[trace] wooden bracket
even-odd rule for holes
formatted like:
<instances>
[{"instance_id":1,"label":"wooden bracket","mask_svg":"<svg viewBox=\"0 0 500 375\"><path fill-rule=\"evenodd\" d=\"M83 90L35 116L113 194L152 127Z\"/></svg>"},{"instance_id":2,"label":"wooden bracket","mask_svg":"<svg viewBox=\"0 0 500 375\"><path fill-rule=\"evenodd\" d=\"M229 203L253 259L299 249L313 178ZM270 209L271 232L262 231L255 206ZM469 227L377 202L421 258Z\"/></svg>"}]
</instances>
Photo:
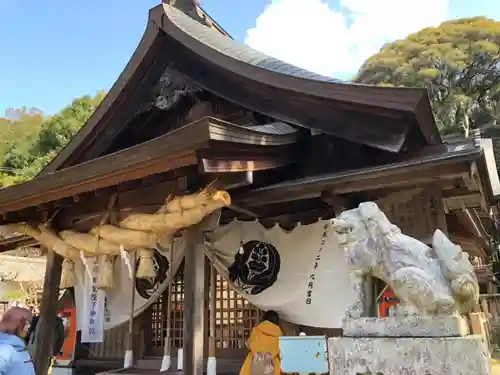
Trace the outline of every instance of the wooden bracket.
<instances>
[{"instance_id":1,"label":"wooden bracket","mask_svg":"<svg viewBox=\"0 0 500 375\"><path fill-rule=\"evenodd\" d=\"M218 227L221 216L221 209L220 209L213 212L209 215L205 217L199 225L200 230L204 232L211 232L215 231Z\"/></svg>"},{"instance_id":2,"label":"wooden bracket","mask_svg":"<svg viewBox=\"0 0 500 375\"><path fill-rule=\"evenodd\" d=\"M255 219L259 219L259 215L255 213L254 212L240 206L231 204L231 205L227 207L229 209L235 212L237 212L246 215Z\"/></svg>"},{"instance_id":3,"label":"wooden bracket","mask_svg":"<svg viewBox=\"0 0 500 375\"><path fill-rule=\"evenodd\" d=\"M348 209L348 203L346 199L338 195L333 194L329 192L322 192L321 195L321 199L333 208L335 216L336 216L340 215L342 211Z\"/></svg>"},{"instance_id":4,"label":"wooden bracket","mask_svg":"<svg viewBox=\"0 0 500 375\"><path fill-rule=\"evenodd\" d=\"M481 190L481 184L479 179L478 170L476 163L475 162L471 164L468 172L463 174L462 178L466 186L470 191L474 191Z\"/></svg>"},{"instance_id":5,"label":"wooden bracket","mask_svg":"<svg viewBox=\"0 0 500 375\"><path fill-rule=\"evenodd\" d=\"M409 189L395 192L391 193L384 197L376 200L375 202L378 206L382 207L387 205L404 203L410 200L415 196L424 190L421 188L416 188L414 189Z\"/></svg>"}]
</instances>

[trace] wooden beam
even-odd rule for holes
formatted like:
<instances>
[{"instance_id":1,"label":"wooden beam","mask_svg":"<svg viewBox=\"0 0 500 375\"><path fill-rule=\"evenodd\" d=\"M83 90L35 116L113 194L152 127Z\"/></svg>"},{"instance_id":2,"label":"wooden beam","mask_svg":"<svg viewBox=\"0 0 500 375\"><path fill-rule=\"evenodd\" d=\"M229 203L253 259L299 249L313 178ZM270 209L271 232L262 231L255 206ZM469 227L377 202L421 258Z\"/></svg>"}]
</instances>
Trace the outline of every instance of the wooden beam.
<instances>
[{"instance_id":1,"label":"wooden beam","mask_svg":"<svg viewBox=\"0 0 500 375\"><path fill-rule=\"evenodd\" d=\"M462 170L461 166L441 166L421 173L400 171L401 173L383 175L375 176L371 178L364 178L342 181L333 184L331 191L335 194L344 194L356 192L375 190L382 188L392 187L396 186L403 187L420 186L435 182L438 177L444 180L457 178Z\"/></svg>"},{"instance_id":2,"label":"wooden beam","mask_svg":"<svg viewBox=\"0 0 500 375\"><path fill-rule=\"evenodd\" d=\"M265 222L275 223L283 225L287 225L294 224L298 222L307 222L316 221L320 219L326 219L331 218L337 215L334 208L326 207L311 209L304 211L285 213L279 215L262 217L264 218L261 219L267 221Z\"/></svg>"},{"instance_id":3,"label":"wooden beam","mask_svg":"<svg viewBox=\"0 0 500 375\"><path fill-rule=\"evenodd\" d=\"M474 196L478 194L478 192L471 192L468 188L464 187L460 188L447 189L443 190L443 197L444 199L449 198L459 198L471 196Z\"/></svg>"},{"instance_id":4,"label":"wooden beam","mask_svg":"<svg viewBox=\"0 0 500 375\"><path fill-rule=\"evenodd\" d=\"M0 193L0 212L10 212L87 192L148 176L157 173L197 164L198 160L193 149L197 148L196 144L204 139L195 132L185 132L187 137L191 137L191 143L187 144L180 141L175 137L161 137L152 141L66 169L30 181L19 185L3 189Z\"/></svg>"},{"instance_id":5,"label":"wooden beam","mask_svg":"<svg viewBox=\"0 0 500 375\"><path fill-rule=\"evenodd\" d=\"M212 160L204 158L201 159L202 172L207 173L232 173L248 171L257 171L273 169L292 163L295 160L292 154L289 152L282 155L256 158L241 159L227 160L229 159L222 160L214 159Z\"/></svg>"},{"instance_id":6,"label":"wooden beam","mask_svg":"<svg viewBox=\"0 0 500 375\"><path fill-rule=\"evenodd\" d=\"M470 212L469 209L453 212L457 218L457 219L468 235L472 237L477 244L484 250L488 250L489 246L488 245L489 235L485 232L484 227L480 228L478 224L480 224L475 221Z\"/></svg>"},{"instance_id":7,"label":"wooden beam","mask_svg":"<svg viewBox=\"0 0 500 375\"><path fill-rule=\"evenodd\" d=\"M46 375L53 355L53 345L55 334L56 319L59 291L62 264L63 258L51 250L48 250L41 305L40 310L40 316L38 326L38 331L36 337L36 347L34 361L35 371L37 375Z\"/></svg>"},{"instance_id":8,"label":"wooden beam","mask_svg":"<svg viewBox=\"0 0 500 375\"><path fill-rule=\"evenodd\" d=\"M363 294L362 292L363 298L363 316L370 317L375 317L377 316L376 312L376 308L377 304L375 298L375 294L374 277L371 275L366 275L363 280Z\"/></svg>"},{"instance_id":9,"label":"wooden beam","mask_svg":"<svg viewBox=\"0 0 500 375\"><path fill-rule=\"evenodd\" d=\"M442 191L440 187L436 185L431 187L430 192L432 203L433 212L432 213L435 217L435 221L437 228L435 229L440 229L443 233L448 234L448 228L446 220L446 211L442 197Z\"/></svg>"},{"instance_id":10,"label":"wooden beam","mask_svg":"<svg viewBox=\"0 0 500 375\"><path fill-rule=\"evenodd\" d=\"M250 185L254 182L254 172L250 171L239 173L221 173L205 175L203 177L203 183L207 185L215 181L214 187L221 190L229 190L238 188Z\"/></svg>"},{"instance_id":11,"label":"wooden beam","mask_svg":"<svg viewBox=\"0 0 500 375\"><path fill-rule=\"evenodd\" d=\"M17 249L17 248L25 246L25 247L30 246L35 246L39 243L38 242L30 237L22 235L14 237L13 237L6 239L0 241L0 253L3 252Z\"/></svg>"},{"instance_id":12,"label":"wooden beam","mask_svg":"<svg viewBox=\"0 0 500 375\"><path fill-rule=\"evenodd\" d=\"M125 210L139 206L160 205L164 203L167 196L174 191L182 193L183 191L177 188L185 182L185 177L180 178L171 180L148 186L139 186L131 190L123 191L119 191L119 196L120 210ZM106 211L109 198L108 194L103 195L90 200L86 199L82 199L79 203L66 208L61 214L65 220L73 220L81 218L100 214Z\"/></svg>"},{"instance_id":13,"label":"wooden beam","mask_svg":"<svg viewBox=\"0 0 500 375\"><path fill-rule=\"evenodd\" d=\"M470 161L462 161L455 163L446 163L435 165L415 164L410 166L406 163L359 170L281 183L252 191L243 193L235 198L235 203L246 208L290 201L317 198L321 197L322 192L327 191L333 195L339 195L364 191L369 191L387 188L402 188L421 187L426 185L448 180L459 179L463 177L464 172L469 171Z\"/></svg>"},{"instance_id":14,"label":"wooden beam","mask_svg":"<svg viewBox=\"0 0 500 375\"><path fill-rule=\"evenodd\" d=\"M462 210L466 208L483 208L483 197L477 191L477 194L471 194L466 196L447 198L443 199L445 204L446 210L450 212L458 210Z\"/></svg>"},{"instance_id":15,"label":"wooden beam","mask_svg":"<svg viewBox=\"0 0 500 375\"><path fill-rule=\"evenodd\" d=\"M401 204L413 199L413 197L422 192L424 190L421 188L417 188L413 189L408 189L391 193L384 197L376 200L375 203L381 207L391 204Z\"/></svg>"},{"instance_id":16,"label":"wooden beam","mask_svg":"<svg viewBox=\"0 0 500 375\"><path fill-rule=\"evenodd\" d=\"M470 167L470 170L466 173L464 173L463 178L464 183L469 190L472 191L477 191L481 189L481 184L479 176L478 168L476 163L472 163Z\"/></svg>"},{"instance_id":17,"label":"wooden beam","mask_svg":"<svg viewBox=\"0 0 500 375\"><path fill-rule=\"evenodd\" d=\"M259 215L251 211L236 205L231 205L227 208L230 210L235 212L240 213L247 216L252 218L257 219L259 218Z\"/></svg>"},{"instance_id":18,"label":"wooden beam","mask_svg":"<svg viewBox=\"0 0 500 375\"><path fill-rule=\"evenodd\" d=\"M490 235L487 230L486 230L484 221L481 218L476 210L470 209L466 210L468 218L475 223L475 226L478 230L478 236L485 239L489 239Z\"/></svg>"},{"instance_id":19,"label":"wooden beam","mask_svg":"<svg viewBox=\"0 0 500 375\"><path fill-rule=\"evenodd\" d=\"M251 129L239 126L216 119L208 117L182 127L159 137L135 146L77 165L40 177L25 183L0 190L0 214L24 210L34 206L46 211L45 205L69 197L73 202L76 195L94 191L96 195L101 194L102 189L157 174L175 170L190 166L198 166L198 173L205 173L204 165L211 165L209 172L244 172L277 167L292 160L289 155L293 155L290 148L296 141L298 134L274 134L264 129Z\"/></svg>"},{"instance_id":20,"label":"wooden beam","mask_svg":"<svg viewBox=\"0 0 500 375\"><path fill-rule=\"evenodd\" d=\"M478 243L478 238L473 236L471 237L467 237L459 234L453 233L449 233L449 237L452 242L462 247L463 250L473 255L478 256L483 259L487 259L487 255L482 247L480 243Z\"/></svg>"},{"instance_id":21,"label":"wooden beam","mask_svg":"<svg viewBox=\"0 0 500 375\"><path fill-rule=\"evenodd\" d=\"M322 200L332 207L336 216L340 215L341 212L349 208L350 208L348 203L346 199L338 195L333 194L329 192L322 192L321 195Z\"/></svg>"},{"instance_id":22,"label":"wooden beam","mask_svg":"<svg viewBox=\"0 0 500 375\"><path fill-rule=\"evenodd\" d=\"M204 234L199 226L193 226L186 230L185 239L186 243L185 248L184 295L184 316L183 339L183 370L185 374L194 375L203 375L204 371L204 367L205 315L204 311L205 303L205 271Z\"/></svg>"},{"instance_id":23,"label":"wooden beam","mask_svg":"<svg viewBox=\"0 0 500 375\"><path fill-rule=\"evenodd\" d=\"M218 227L220 222L222 209L218 209L210 214L211 215L206 216L199 225L199 229L205 233L207 232L211 232L215 231Z\"/></svg>"},{"instance_id":24,"label":"wooden beam","mask_svg":"<svg viewBox=\"0 0 500 375\"><path fill-rule=\"evenodd\" d=\"M183 176L176 179L161 182L148 186L141 185L130 190L119 192L120 214L122 218L128 216L131 212L152 213L156 211L164 202L169 193L181 194L186 192L188 177ZM105 214L107 202L109 197L106 193L96 198L90 199L83 199L78 203L64 209L60 216L65 228L79 226L83 228L90 227L99 220L99 216ZM219 189L230 189L251 183L252 179L252 172L242 174L238 173L228 176L212 176L212 178L204 181L207 185L217 179L215 186ZM230 208L239 211L244 210L244 214L249 211L231 206Z\"/></svg>"}]
</instances>

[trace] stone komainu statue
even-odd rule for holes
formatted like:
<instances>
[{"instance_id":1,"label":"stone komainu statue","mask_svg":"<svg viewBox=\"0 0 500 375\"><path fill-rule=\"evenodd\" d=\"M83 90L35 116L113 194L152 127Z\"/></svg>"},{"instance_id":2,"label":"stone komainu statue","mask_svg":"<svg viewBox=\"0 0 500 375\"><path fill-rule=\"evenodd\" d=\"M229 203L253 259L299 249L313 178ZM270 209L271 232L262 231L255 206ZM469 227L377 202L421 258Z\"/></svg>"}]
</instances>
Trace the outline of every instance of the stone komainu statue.
<instances>
[{"instance_id":1,"label":"stone komainu statue","mask_svg":"<svg viewBox=\"0 0 500 375\"><path fill-rule=\"evenodd\" d=\"M345 257L350 269L350 275L356 298L346 313L348 318L359 318L363 312L363 290L362 285L364 276L370 274L384 281L394 292L401 302L395 313L401 315L451 315L470 311L479 298L479 286L473 267L468 258L468 254L449 240L443 232L436 230L433 236L432 248L414 238L404 235L399 228L391 223L377 205L372 202L363 202L358 208L346 211L332 221L333 226L339 236L339 241L345 252Z\"/></svg>"}]
</instances>

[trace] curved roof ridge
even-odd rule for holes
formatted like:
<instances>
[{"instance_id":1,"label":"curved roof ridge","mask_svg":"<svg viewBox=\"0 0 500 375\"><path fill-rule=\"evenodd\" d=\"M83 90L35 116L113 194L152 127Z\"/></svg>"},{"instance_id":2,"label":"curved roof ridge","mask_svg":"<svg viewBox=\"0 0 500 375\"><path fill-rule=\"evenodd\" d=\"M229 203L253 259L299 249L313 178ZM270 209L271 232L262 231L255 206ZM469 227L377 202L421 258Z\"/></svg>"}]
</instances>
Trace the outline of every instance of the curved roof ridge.
<instances>
[{"instance_id":1,"label":"curved roof ridge","mask_svg":"<svg viewBox=\"0 0 500 375\"><path fill-rule=\"evenodd\" d=\"M435 124L425 90L412 88L385 88L342 81L306 70L267 55L248 46L240 44L205 22L200 22L168 4L160 4L150 10L146 29L134 53L100 105L86 123L63 150L42 170L39 176L50 174L57 170L87 160L100 152L107 142L111 142L119 131L123 111L128 112L132 102L136 100L139 88L145 86L144 76L154 77L151 69L159 70L168 58L175 60L175 56L167 54L158 59L158 54L164 53L165 42L180 43L183 47L176 68L179 74L187 76L202 87L207 86L216 94L227 98L233 95L248 95L242 105L289 123L349 139L394 152L398 150L410 127L416 123L421 129L426 142L430 144L441 143ZM378 121L387 134L392 134L394 139L384 142L377 137L377 142L373 141L374 127L369 124ZM193 64L204 63L203 72L216 74L213 78L201 77L202 71L197 71L196 66L187 67L185 57ZM214 87L224 70L229 84L236 85L231 88ZM260 95L242 86L242 82L250 82L260 90ZM278 99L271 106L267 99L277 95ZM355 111L355 118L346 118L347 114ZM356 125L352 130L346 129L346 124ZM294 101L297 106L290 106L288 101ZM401 123L401 116L406 116L406 121ZM397 127L394 121L400 121Z\"/></svg>"}]
</instances>

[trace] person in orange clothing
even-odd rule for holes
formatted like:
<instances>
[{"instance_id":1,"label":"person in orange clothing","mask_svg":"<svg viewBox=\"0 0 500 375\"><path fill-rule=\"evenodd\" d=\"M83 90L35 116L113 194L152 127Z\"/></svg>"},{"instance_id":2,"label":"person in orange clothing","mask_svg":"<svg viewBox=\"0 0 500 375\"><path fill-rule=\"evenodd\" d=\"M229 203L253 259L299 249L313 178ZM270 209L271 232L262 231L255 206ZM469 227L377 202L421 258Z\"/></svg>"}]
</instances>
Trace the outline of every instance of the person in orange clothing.
<instances>
[{"instance_id":1,"label":"person in orange clothing","mask_svg":"<svg viewBox=\"0 0 500 375\"><path fill-rule=\"evenodd\" d=\"M275 311L269 310L264 314L262 322L255 327L253 329L247 344L249 352L240 371L240 375L277 375L281 374L280 363L279 337L283 335L281 328L279 326L279 316Z\"/></svg>"}]
</instances>

